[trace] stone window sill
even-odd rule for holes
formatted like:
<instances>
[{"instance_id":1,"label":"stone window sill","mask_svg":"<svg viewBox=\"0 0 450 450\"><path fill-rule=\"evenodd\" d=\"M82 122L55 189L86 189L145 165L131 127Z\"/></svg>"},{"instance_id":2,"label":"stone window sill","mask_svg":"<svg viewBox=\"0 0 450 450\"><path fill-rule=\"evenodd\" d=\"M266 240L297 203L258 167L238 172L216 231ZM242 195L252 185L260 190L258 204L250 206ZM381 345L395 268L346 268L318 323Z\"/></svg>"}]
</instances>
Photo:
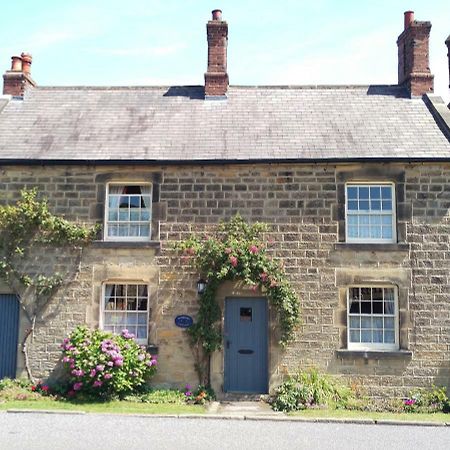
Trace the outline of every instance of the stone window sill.
<instances>
[{"instance_id":1,"label":"stone window sill","mask_svg":"<svg viewBox=\"0 0 450 450\"><path fill-rule=\"evenodd\" d=\"M132 249L150 249L148 248L160 249L161 245L160 241L110 241L96 240L98 241L93 241L91 245L95 248Z\"/></svg>"},{"instance_id":2,"label":"stone window sill","mask_svg":"<svg viewBox=\"0 0 450 450\"><path fill-rule=\"evenodd\" d=\"M389 351L369 350L356 350L340 349L335 351L338 357L356 359L360 358L365 359L410 359L412 356L412 351L408 350L393 350Z\"/></svg>"},{"instance_id":3,"label":"stone window sill","mask_svg":"<svg viewBox=\"0 0 450 450\"><path fill-rule=\"evenodd\" d=\"M382 243L378 244L374 243L349 243L344 242L340 243L334 243L334 250L352 251L356 251L358 252L365 251L376 252L374 251L387 252L405 252L409 251L409 244L405 243Z\"/></svg>"}]
</instances>

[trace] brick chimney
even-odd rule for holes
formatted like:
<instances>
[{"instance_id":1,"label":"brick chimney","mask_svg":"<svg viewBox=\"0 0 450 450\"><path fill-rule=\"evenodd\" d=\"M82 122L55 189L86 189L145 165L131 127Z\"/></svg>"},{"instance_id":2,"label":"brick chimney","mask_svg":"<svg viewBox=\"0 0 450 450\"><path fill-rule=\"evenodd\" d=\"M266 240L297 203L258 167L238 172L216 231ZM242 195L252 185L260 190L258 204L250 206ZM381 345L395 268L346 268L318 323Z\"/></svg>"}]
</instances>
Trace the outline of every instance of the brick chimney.
<instances>
[{"instance_id":1,"label":"brick chimney","mask_svg":"<svg viewBox=\"0 0 450 450\"><path fill-rule=\"evenodd\" d=\"M449 88L450 86L450 34L445 42L445 43L448 49L448 57L449 73Z\"/></svg>"},{"instance_id":2,"label":"brick chimney","mask_svg":"<svg viewBox=\"0 0 450 450\"><path fill-rule=\"evenodd\" d=\"M434 78L430 71L429 64L429 38L431 27L431 23L427 21L418 21L414 20L414 11L406 11L404 14L404 30L399 36L397 41L398 49L398 84L407 87L410 92L411 96L421 96L427 93L433 92Z\"/></svg>"},{"instance_id":3,"label":"brick chimney","mask_svg":"<svg viewBox=\"0 0 450 450\"><path fill-rule=\"evenodd\" d=\"M208 54L208 66L205 75L205 97L225 97L226 95L229 82L227 71L227 53L228 31L228 23L222 20L222 10L214 10L212 13L212 20L208 21L207 26Z\"/></svg>"},{"instance_id":4,"label":"brick chimney","mask_svg":"<svg viewBox=\"0 0 450 450\"><path fill-rule=\"evenodd\" d=\"M11 95L17 97L23 97L27 88L36 86L35 82L31 77L31 72L32 56L27 53L22 53L21 56L13 56L12 59L11 69L7 70L3 76L4 81L3 92L4 95Z\"/></svg>"}]
</instances>

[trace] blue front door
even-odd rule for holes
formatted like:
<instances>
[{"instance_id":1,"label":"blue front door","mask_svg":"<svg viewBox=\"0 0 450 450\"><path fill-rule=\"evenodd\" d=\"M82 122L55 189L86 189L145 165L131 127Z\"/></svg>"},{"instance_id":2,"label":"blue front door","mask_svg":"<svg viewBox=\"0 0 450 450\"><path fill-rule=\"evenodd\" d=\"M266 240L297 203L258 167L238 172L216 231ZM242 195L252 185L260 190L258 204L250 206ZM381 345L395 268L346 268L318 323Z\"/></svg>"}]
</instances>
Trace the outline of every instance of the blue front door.
<instances>
[{"instance_id":1,"label":"blue front door","mask_svg":"<svg viewBox=\"0 0 450 450\"><path fill-rule=\"evenodd\" d=\"M268 344L267 303L266 299L243 298L226 299L225 308L225 325L224 335L225 357L224 392L262 393L266 393L268 388Z\"/></svg>"},{"instance_id":2,"label":"blue front door","mask_svg":"<svg viewBox=\"0 0 450 450\"><path fill-rule=\"evenodd\" d=\"M6 377L11 378L15 378L16 374L16 363L18 343L19 308L19 304L16 296L8 294L0 294L0 379Z\"/></svg>"}]
</instances>

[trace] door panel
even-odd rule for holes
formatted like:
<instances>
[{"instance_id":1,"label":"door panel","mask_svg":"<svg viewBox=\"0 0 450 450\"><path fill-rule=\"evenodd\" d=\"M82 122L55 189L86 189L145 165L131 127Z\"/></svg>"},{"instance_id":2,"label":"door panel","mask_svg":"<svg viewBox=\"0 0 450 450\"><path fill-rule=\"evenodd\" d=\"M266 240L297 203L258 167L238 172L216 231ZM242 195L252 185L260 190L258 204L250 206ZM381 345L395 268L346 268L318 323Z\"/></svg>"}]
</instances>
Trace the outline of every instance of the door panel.
<instances>
[{"instance_id":1,"label":"door panel","mask_svg":"<svg viewBox=\"0 0 450 450\"><path fill-rule=\"evenodd\" d=\"M266 393L268 372L267 355L267 299L241 298L242 299L226 299L225 310L225 360L224 391L231 392Z\"/></svg>"},{"instance_id":2,"label":"door panel","mask_svg":"<svg viewBox=\"0 0 450 450\"><path fill-rule=\"evenodd\" d=\"M19 308L19 304L16 296L9 294L0 294L0 379L5 378L3 377L15 378L16 374L17 351L18 343Z\"/></svg>"}]
</instances>

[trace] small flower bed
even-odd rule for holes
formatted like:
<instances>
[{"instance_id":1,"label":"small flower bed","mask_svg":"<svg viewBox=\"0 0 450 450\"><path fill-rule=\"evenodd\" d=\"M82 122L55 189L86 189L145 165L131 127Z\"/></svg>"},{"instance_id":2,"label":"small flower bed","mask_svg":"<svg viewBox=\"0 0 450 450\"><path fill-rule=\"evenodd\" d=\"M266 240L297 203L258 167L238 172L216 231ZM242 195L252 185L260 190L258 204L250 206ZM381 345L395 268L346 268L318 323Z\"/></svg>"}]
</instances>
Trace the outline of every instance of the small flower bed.
<instances>
[{"instance_id":1,"label":"small flower bed","mask_svg":"<svg viewBox=\"0 0 450 450\"><path fill-rule=\"evenodd\" d=\"M403 400L403 407L405 412L423 412L428 413L441 412L450 413L450 399L448 398L446 388L442 387L437 387L433 385L430 389L423 389L413 390L408 397Z\"/></svg>"},{"instance_id":2,"label":"small flower bed","mask_svg":"<svg viewBox=\"0 0 450 450\"><path fill-rule=\"evenodd\" d=\"M67 397L76 397L81 394L90 397L97 397L108 398L117 396L122 397L136 389L148 381L156 371L157 360L148 353L145 348L140 346L135 342L134 337L128 330L123 330L121 335L116 335L100 330L90 330L85 327L78 327L62 343L63 356L62 360L68 382L66 387Z\"/></svg>"},{"instance_id":3,"label":"small flower bed","mask_svg":"<svg viewBox=\"0 0 450 450\"><path fill-rule=\"evenodd\" d=\"M185 391L184 394L186 402L190 403L203 405L213 400L216 398L214 390L211 388L203 385L199 385L197 389L193 390L191 386L187 384L185 387Z\"/></svg>"}]
</instances>

